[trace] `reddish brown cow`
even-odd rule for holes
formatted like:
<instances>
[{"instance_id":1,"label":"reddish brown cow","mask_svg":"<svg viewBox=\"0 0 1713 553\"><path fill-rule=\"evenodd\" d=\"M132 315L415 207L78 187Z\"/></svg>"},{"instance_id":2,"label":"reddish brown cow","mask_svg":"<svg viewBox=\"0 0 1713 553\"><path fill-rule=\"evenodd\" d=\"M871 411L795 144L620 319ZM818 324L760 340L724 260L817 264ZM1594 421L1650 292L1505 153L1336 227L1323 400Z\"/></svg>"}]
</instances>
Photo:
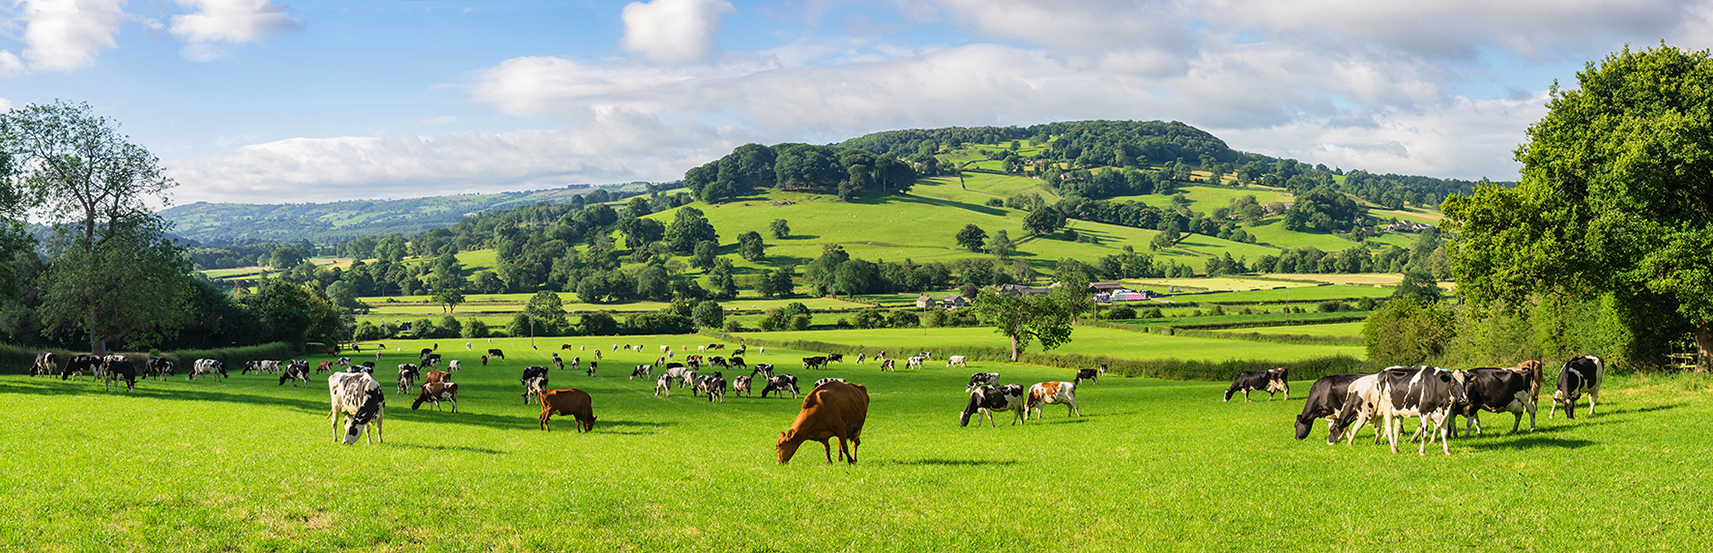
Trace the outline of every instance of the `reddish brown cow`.
<instances>
[{"instance_id":1,"label":"reddish brown cow","mask_svg":"<svg viewBox=\"0 0 1713 553\"><path fill-rule=\"evenodd\" d=\"M423 384L418 398L413 402L411 409L416 410L425 402L432 403L438 412L441 401L451 402L452 412L457 413L457 383L432 382Z\"/></svg>"},{"instance_id":2,"label":"reddish brown cow","mask_svg":"<svg viewBox=\"0 0 1713 553\"><path fill-rule=\"evenodd\" d=\"M425 383L446 383L450 382L450 377L449 372L436 370L427 372Z\"/></svg>"},{"instance_id":3,"label":"reddish brown cow","mask_svg":"<svg viewBox=\"0 0 1713 553\"><path fill-rule=\"evenodd\" d=\"M332 372L333 361L321 361L318 365L315 371L315 374L320 374L324 372Z\"/></svg>"},{"instance_id":4,"label":"reddish brown cow","mask_svg":"<svg viewBox=\"0 0 1713 553\"><path fill-rule=\"evenodd\" d=\"M776 446L779 464L787 464L805 440L823 443L829 465L832 461L829 439L837 437L840 445L840 458L852 464L856 463L856 451L860 445L860 436L868 408L869 399L865 386L839 381L831 381L818 386L805 395L803 407L788 431L780 433ZM847 439L850 443L847 450Z\"/></svg>"},{"instance_id":5,"label":"reddish brown cow","mask_svg":"<svg viewBox=\"0 0 1713 553\"><path fill-rule=\"evenodd\" d=\"M538 396L542 409L539 420L540 428L550 432L549 421L552 415L569 415L575 418L579 432L592 431L596 418L593 414L591 398L586 392L575 389L557 389L541 391Z\"/></svg>"}]
</instances>

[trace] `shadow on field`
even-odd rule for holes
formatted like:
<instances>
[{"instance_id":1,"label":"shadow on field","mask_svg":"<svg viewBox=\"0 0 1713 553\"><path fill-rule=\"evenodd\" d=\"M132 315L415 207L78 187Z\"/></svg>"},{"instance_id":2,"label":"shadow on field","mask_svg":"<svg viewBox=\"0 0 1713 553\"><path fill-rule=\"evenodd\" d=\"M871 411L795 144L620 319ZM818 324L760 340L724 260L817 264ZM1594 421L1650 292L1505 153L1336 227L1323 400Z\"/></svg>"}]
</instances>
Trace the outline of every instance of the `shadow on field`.
<instances>
[{"instance_id":1,"label":"shadow on field","mask_svg":"<svg viewBox=\"0 0 1713 553\"><path fill-rule=\"evenodd\" d=\"M116 395L168 400L187 400L229 402L256 405L277 405L313 411L325 412L330 408L326 392L310 389L305 391L305 399L264 395L252 395L240 393L229 393L214 389L207 390L178 388L166 389L145 387L150 381L139 381L135 392L127 393L121 390L117 392L105 391L97 387L101 383L90 384L84 381L81 386L62 386L54 385L22 387L8 387L6 391L26 394L45 395L79 395L102 396ZM211 388L222 384L208 383ZM62 384L56 378L53 384Z\"/></svg>"},{"instance_id":2,"label":"shadow on field","mask_svg":"<svg viewBox=\"0 0 1713 553\"><path fill-rule=\"evenodd\" d=\"M1646 407L1632 408L1627 409L1623 408L1618 408L1614 411L1608 411L1613 414L1624 413L1646 413L1674 409L1686 405L1683 403L1675 403L1673 404L1663 404ZM1601 412L1606 414L1606 411Z\"/></svg>"},{"instance_id":3,"label":"shadow on field","mask_svg":"<svg viewBox=\"0 0 1713 553\"><path fill-rule=\"evenodd\" d=\"M915 466L997 466L1018 464L1017 460L1003 460L999 461L983 460L951 459L918 459L920 460L884 461L879 464L891 464Z\"/></svg>"},{"instance_id":4,"label":"shadow on field","mask_svg":"<svg viewBox=\"0 0 1713 553\"><path fill-rule=\"evenodd\" d=\"M427 445L407 443L390 442L386 445L400 447L439 451L456 451L487 454L502 454L506 452L494 449L465 446Z\"/></svg>"},{"instance_id":5,"label":"shadow on field","mask_svg":"<svg viewBox=\"0 0 1713 553\"><path fill-rule=\"evenodd\" d=\"M1519 438L1485 443L1467 443L1468 448L1481 450L1514 449L1531 449L1545 447L1568 449L1577 449L1600 444L1596 441L1577 439L1565 439L1537 434L1533 435L1526 435Z\"/></svg>"}]
</instances>

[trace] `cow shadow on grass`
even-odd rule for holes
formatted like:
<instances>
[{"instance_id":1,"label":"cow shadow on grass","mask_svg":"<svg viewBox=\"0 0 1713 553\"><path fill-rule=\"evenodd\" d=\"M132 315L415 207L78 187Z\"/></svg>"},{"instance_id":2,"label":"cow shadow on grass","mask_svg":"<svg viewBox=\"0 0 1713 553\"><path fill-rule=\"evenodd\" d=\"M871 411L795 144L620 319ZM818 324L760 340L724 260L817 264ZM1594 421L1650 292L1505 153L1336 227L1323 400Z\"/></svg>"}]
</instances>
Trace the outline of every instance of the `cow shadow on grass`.
<instances>
[{"instance_id":1,"label":"cow shadow on grass","mask_svg":"<svg viewBox=\"0 0 1713 553\"><path fill-rule=\"evenodd\" d=\"M1020 462L1016 460L983 460L961 459L918 459L914 460L890 460L878 462L884 464L914 466L994 466L1015 465Z\"/></svg>"},{"instance_id":2,"label":"cow shadow on grass","mask_svg":"<svg viewBox=\"0 0 1713 553\"><path fill-rule=\"evenodd\" d=\"M75 396L123 396L167 400L186 400L241 403L251 405L273 405L325 412L330 408L327 394L311 389L304 391L306 398L283 397L278 395L234 393L211 389L161 388L145 388L145 381L139 381L135 392L106 391L98 387L100 383L90 384L82 381L82 386L49 386L6 387L7 392L40 395Z\"/></svg>"},{"instance_id":3,"label":"cow shadow on grass","mask_svg":"<svg viewBox=\"0 0 1713 553\"><path fill-rule=\"evenodd\" d=\"M473 453L492 454L503 454L508 452L494 449L466 446L432 445L427 445L411 443L401 443L395 442L387 442L387 446L438 451L456 451Z\"/></svg>"},{"instance_id":4,"label":"cow shadow on grass","mask_svg":"<svg viewBox=\"0 0 1713 553\"><path fill-rule=\"evenodd\" d=\"M1600 444L1591 440L1558 438L1553 436L1536 433L1509 439L1483 442L1470 442L1462 444L1472 449L1480 450L1552 448L1569 449L1577 449Z\"/></svg>"}]
</instances>

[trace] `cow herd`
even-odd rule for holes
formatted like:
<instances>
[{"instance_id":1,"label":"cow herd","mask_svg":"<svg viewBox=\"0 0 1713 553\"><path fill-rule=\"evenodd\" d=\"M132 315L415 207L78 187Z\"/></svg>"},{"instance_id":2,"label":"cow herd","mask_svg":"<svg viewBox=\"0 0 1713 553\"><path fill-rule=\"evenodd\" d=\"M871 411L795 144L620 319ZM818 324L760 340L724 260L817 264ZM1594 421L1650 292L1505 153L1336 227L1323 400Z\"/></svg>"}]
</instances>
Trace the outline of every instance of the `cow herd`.
<instances>
[{"instance_id":1,"label":"cow herd","mask_svg":"<svg viewBox=\"0 0 1713 553\"><path fill-rule=\"evenodd\" d=\"M1449 454L1448 438L1457 437L1456 416L1465 416L1465 435L1481 433L1480 412L1514 414L1512 433L1519 431L1522 415L1529 415L1532 432L1535 428L1537 403L1543 381L1542 366L1539 361L1526 361L1513 368L1483 368L1455 370L1429 366L1394 366L1373 374L1350 373L1326 376L1313 383L1302 412L1295 420L1296 439L1305 439L1311 432L1314 419L1326 419L1329 427L1328 444L1344 439L1348 445L1364 425L1374 425L1377 440L1386 439L1396 454L1404 418L1417 418L1419 423L1411 439L1421 439L1418 454L1423 456L1429 443L1439 440L1444 454ZM1599 357L1583 356L1569 360L1561 367L1548 418L1562 405L1570 418L1575 419L1575 406L1583 394L1590 396L1588 414L1592 414L1597 404L1600 384L1604 377L1604 363ZM1234 392L1255 389L1289 392L1284 382L1285 369L1251 371L1240 374L1225 395L1228 401Z\"/></svg>"}]
</instances>

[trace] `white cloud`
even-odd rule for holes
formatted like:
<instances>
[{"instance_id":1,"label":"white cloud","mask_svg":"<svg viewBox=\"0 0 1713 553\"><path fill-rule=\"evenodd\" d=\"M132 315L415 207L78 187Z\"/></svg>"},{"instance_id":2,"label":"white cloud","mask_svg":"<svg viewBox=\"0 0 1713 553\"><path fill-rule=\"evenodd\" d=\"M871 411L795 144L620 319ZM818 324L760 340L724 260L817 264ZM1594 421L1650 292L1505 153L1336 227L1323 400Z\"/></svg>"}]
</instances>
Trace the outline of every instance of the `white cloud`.
<instances>
[{"instance_id":1,"label":"white cloud","mask_svg":"<svg viewBox=\"0 0 1713 553\"><path fill-rule=\"evenodd\" d=\"M625 33L620 42L621 47L655 61L674 62L693 62L708 60L716 49L715 36L721 24L721 14L736 10L726 0L654 0L648 3L634 2L626 5L622 13Z\"/></svg>"},{"instance_id":2,"label":"white cloud","mask_svg":"<svg viewBox=\"0 0 1713 553\"><path fill-rule=\"evenodd\" d=\"M93 64L98 51L116 47L115 37L125 16L123 10L126 0L20 0L17 21L24 28L19 40L25 45L21 56L0 49L0 77L36 71L73 71Z\"/></svg>"},{"instance_id":3,"label":"white cloud","mask_svg":"<svg viewBox=\"0 0 1713 553\"><path fill-rule=\"evenodd\" d=\"M0 112L8 111L12 109L15 105L9 100L4 98L0 98Z\"/></svg>"},{"instance_id":4,"label":"white cloud","mask_svg":"<svg viewBox=\"0 0 1713 553\"><path fill-rule=\"evenodd\" d=\"M285 13L286 6L272 4L269 0L178 0L179 4L194 11L190 14L173 16L170 33L188 43L180 49L182 56L193 61L204 62L226 57L226 53L216 43L241 44L259 42L278 34L302 29L302 20Z\"/></svg>"}]
</instances>

